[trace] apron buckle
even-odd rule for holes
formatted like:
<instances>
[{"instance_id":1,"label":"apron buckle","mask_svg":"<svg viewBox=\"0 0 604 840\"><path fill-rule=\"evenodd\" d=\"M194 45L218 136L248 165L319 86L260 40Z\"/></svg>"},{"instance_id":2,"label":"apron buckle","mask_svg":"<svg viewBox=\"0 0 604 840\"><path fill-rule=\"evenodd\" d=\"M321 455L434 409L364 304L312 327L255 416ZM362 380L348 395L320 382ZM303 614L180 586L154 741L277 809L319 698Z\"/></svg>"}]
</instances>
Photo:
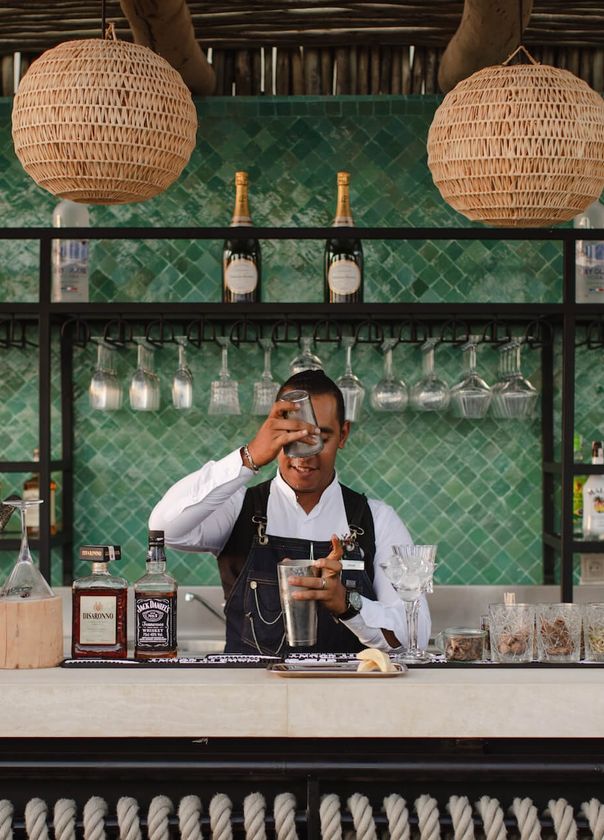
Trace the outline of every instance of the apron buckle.
<instances>
[{"instance_id":1,"label":"apron buckle","mask_svg":"<svg viewBox=\"0 0 604 840\"><path fill-rule=\"evenodd\" d=\"M269 541L268 537L266 535L266 527L267 521L266 517L262 516L256 513L252 518L252 522L257 525L257 540L260 545L267 545Z\"/></svg>"}]
</instances>

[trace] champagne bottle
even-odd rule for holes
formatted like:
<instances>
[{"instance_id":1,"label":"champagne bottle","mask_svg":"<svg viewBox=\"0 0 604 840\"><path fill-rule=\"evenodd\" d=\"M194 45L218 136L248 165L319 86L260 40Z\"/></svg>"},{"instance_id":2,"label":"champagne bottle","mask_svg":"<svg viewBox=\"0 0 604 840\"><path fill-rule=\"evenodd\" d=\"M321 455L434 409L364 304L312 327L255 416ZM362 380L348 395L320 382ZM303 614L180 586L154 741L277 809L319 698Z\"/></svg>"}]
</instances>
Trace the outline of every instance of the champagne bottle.
<instances>
[{"instance_id":1,"label":"champagne bottle","mask_svg":"<svg viewBox=\"0 0 604 840\"><path fill-rule=\"evenodd\" d=\"M326 241L324 264L324 292L326 302L337 303L362 302L363 298L363 252L361 239L357 237L338 238L334 236ZM346 172L339 172L337 176L338 192L336 213L333 227L354 227L350 205L350 175Z\"/></svg>"},{"instance_id":2,"label":"champagne bottle","mask_svg":"<svg viewBox=\"0 0 604 840\"><path fill-rule=\"evenodd\" d=\"M261 262L261 254L260 245L257 239L227 239L224 244L223 251L223 301L231 303L251 303L260 300ZM236 172L235 177L236 190L235 207L231 223L231 227L252 226L252 221L250 215L248 201L248 174L244 172Z\"/></svg>"}]
</instances>

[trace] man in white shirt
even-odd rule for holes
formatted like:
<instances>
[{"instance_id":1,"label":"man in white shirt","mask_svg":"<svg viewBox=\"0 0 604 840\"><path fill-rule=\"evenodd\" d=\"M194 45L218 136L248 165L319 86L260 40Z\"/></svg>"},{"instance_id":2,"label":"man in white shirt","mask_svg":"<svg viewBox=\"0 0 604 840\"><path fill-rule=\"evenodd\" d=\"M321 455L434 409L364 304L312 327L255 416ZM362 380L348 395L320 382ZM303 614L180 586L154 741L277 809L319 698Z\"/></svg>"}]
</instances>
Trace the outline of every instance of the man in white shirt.
<instances>
[{"instance_id":1,"label":"man in white shirt","mask_svg":"<svg viewBox=\"0 0 604 840\"><path fill-rule=\"evenodd\" d=\"M404 606L379 564L391 555L391 546L413 542L403 522L388 504L367 498L339 484L334 470L338 450L343 449L350 432L350 423L345 420L342 393L323 371L305 371L290 378L282 387L279 395L298 388L310 392L318 428L286 415L296 409L295 403L278 399L254 439L218 461L211 461L172 486L150 514L149 529L165 531L166 544L176 549L211 552L217 555L225 597L227 652L283 654L285 639L277 581L276 563L285 557L309 558L311 542L320 576L290 579L299 588L294 597L319 601L318 642L313 651L356 651L367 645L388 651L406 647L408 640ZM323 451L306 458L289 458L282 447L295 441L313 442L320 433L323 443ZM425 646L430 633L430 619L426 601L422 596L419 613L418 643ZM277 460L278 471L272 480L247 488L258 469Z\"/></svg>"}]
</instances>

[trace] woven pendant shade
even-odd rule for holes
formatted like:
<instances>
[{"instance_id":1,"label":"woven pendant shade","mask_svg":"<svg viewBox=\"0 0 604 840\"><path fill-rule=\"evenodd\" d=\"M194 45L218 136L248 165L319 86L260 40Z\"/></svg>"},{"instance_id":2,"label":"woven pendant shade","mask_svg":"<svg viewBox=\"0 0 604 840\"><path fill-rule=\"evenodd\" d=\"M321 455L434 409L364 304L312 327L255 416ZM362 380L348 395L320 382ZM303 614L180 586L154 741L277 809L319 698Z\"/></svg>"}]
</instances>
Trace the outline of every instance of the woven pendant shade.
<instances>
[{"instance_id":1,"label":"woven pendant shade","mask_svg":"<svg viewBox=\"0 0 604 840\"><path fill-rule=\"evenodd\" d=\"M196 141L197 115L190 93L179 74L164 59L145 47L118 40L87 39L62 43L37 59L24 77L15 96L12 117L12 129L15 151L25 170L38 184L56 196L90 204L118 204L146 200L160 193L176 180L189 160Z\"/></svg>"},{"instance_id":2,"label":"woven pendant shade","mask_svg":"<svg viewBox=\"0 0 604 840\"><path fill-rule=\"evenodd\" d=\"M444 200L469 219L498 227L540 227L566 221L582 211L600 195L604 186L604 103L601 96L570 72L534 62L530 64L498 65L485 68L464 80L448 93L437 110L428 135L428 166Z\"/></svg>"}]
</instances>

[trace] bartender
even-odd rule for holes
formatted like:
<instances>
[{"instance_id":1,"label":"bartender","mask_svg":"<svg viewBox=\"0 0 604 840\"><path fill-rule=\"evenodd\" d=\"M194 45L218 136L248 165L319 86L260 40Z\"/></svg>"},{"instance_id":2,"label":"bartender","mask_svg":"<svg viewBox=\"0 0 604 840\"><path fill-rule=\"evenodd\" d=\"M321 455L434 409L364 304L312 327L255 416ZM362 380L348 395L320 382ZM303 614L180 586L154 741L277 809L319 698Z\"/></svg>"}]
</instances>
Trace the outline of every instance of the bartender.
<instances>
[{"instance_id":1,"label":"bartender","mask_svg":"<svg viewBox=\"0 0 604 840\"><path fill-rule=\"evenodd\" d=\"M154 508L149 519L149 529L165 531L166 545L179 550L211 552L217 556L225 600L226 630L226 652L283 654L286 644L275 566L283 558L315 558L319 576L289 579L299 588L293 597L318 600L318 642L312 651L356 652L366 645L394 653L407 646L407 628L404 606L380 565L391 555L392 545L412 543L409 532L395 511L383 502L369 498L340 484L335 471L336 456L345 446L351 427L345 418L341 389L322 371L304 371L291 377L281 388L270 413L252 440L217 461L210 461L172 486ZM283 393L300 388L310 394L318 428L286 415L296 409L296 404L278 399ZM320 433L324 449L308 458L288 457L282 447L294 441L313 442ZM426 600L422 597L419 611L418 644L426 645L430 631L430 618ZM249 486L262 467L276 461L278 469L272 480Z\"/></svg>"}]
</instances>

